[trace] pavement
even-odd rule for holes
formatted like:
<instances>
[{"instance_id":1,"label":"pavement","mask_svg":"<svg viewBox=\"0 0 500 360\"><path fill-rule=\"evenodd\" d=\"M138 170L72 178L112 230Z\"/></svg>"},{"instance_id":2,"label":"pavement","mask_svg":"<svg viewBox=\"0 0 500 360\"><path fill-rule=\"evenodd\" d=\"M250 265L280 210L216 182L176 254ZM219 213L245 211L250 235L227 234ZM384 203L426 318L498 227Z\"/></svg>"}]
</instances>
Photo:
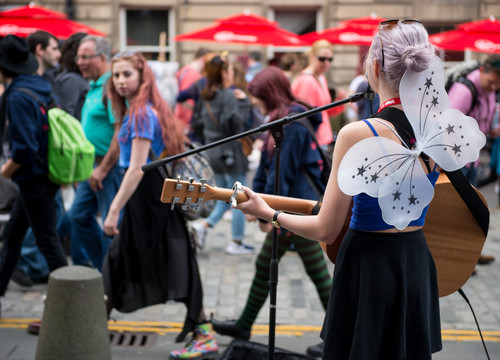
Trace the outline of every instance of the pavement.
<instances>
[{"instance_id":1,"label":"pavement","mask_svg":"<svg viewBox=\"0 0 500 360\"><path fill-rule=\"evenodd\" d=\"M244 306L254 272L254 255L226 255L224 250L230 237L230 219L224 219L209 231L206 246L198 255L204 293L204 306L207 314L213 313L217 319L236 319ZM322 307L313 285L308 278L299 257L289 252L279 264L279 278L276 314L276 347L300 354L305 354L307 346L317 344L320 340L318 336L324 315ZM113 311L108 325L111 332L111 351L113 359L167 359L169 352L184 346L173 341L180 330L186 313L184 304L170 303L153 306L128 314ZM494 184L479 189L487 200L491 212L490 231L482 253L496 255L496 261L487 265L478 265L476 275L472 276L463 287L473 309L482 332L490 359L500 359L500 211L498 207L498 195L494 191ZM0 359L18 360L35 359L38 337L27 333L26 329L30 321L41 318L44 310L44 299L47 289L47 285L37 285L24 289L11 281L6 295L2 300L2 312L0 322ZM479 335L474 317L467 303L458 292L440 299L443 345L443 350L432 357L438 360L452 360L488 359ZM251 341L268 345L269 301L261 311L253 328ZM250 222L246 228L246 241L259 249L264 239L264 234L259 232L256 224ZM216 335L221 353L228 347L232 338ZM263 353L262 360L268 356Z\"/></svg>"}]
</instances>

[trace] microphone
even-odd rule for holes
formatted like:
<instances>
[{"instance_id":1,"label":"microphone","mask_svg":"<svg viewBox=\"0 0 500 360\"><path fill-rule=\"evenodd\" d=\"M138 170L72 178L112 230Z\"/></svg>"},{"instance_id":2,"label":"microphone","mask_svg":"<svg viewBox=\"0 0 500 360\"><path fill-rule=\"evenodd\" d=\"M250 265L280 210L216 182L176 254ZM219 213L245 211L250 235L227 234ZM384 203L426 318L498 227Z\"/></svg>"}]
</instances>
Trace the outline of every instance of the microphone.
<instances>
[{"instance_id":1,"label":"microphone","mask_svg":"<svg viewBox=\"0 0 500 360\"><path fill-rule=\"evenodd\" d=\"M367 88L363 93L364 97L368 98L370 102L373 101L374 97L375 97L375 93L371 87L369 83L368 84Z\"/></svg>"}]
</instances>

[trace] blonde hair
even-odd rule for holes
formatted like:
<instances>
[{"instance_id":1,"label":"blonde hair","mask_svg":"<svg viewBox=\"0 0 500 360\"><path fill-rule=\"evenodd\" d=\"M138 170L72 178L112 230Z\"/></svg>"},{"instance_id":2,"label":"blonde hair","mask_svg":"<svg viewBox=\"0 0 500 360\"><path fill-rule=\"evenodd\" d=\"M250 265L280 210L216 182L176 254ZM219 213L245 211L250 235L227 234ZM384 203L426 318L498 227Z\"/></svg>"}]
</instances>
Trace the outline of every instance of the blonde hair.
<instances>
[{"instance_id":1,"label":"blonde hair","mask_svg":"<svg viewBox=\"0 0 500 360\"><path fill-rule=\"evenodd\" d=\"M333 47L331 43L327 40L323 39L320 39L314 42L309 50L309 54L314 55L318 54L319 50L326 48L327 49L331 50L333 54Z\"/></svg>"}]
</instances>

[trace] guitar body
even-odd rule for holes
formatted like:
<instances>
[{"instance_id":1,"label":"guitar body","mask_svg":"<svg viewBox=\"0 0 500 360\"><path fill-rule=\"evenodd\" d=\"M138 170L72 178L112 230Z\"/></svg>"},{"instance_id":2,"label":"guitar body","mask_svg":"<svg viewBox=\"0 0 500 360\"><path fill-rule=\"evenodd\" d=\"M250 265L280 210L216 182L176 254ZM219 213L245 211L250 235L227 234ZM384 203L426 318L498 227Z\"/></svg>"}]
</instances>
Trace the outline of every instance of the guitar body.
<instances>
[{"instance_id":1,"label":"guitar body","mask_svg":"<svg viewBox=\"0 0 500 360\"><path fill-rule=\"evenodd\" d=\"M460 289L469 278L474 270L484 245L486 236L458 193L445 175L441 174L436 185L436 191L433 199L429 207L425 225L423 229L428 245L436 264L439 289L439 296L444 297ZM486 204L485 200L480 192L476 190L482 201Z\"/></svg>"},{"instance_id":2,"label":"guitar body","mask_svg":"<svg viewBox=\"0 0 500 360\"><path fill-rule=\"evenodd\" d=\"M437 181L434 197L429 207L425 225L423 229L429 248L433 256L436 266L440 297L446 296L460 289L469 278L474 270L485 242L486 236L468 208L445 174L441 174ZM213 199L221 201L230 202L233 196L238 203L249 200L246 194L229 189L217 188L205 184L169 179L165 179L161 201L168 203L180 203L194 205L199 202ZM310 215L317 202L312 200L297 199L279 196L260 194L265 201L273 208L299 214ZM334 263L342 240L348 228L352 212L348 212L343 229L335 241L331 244L320 243L329 259ZM476 190L482 201L487 204L481 193Z\"/></svg>"}]
</instances>

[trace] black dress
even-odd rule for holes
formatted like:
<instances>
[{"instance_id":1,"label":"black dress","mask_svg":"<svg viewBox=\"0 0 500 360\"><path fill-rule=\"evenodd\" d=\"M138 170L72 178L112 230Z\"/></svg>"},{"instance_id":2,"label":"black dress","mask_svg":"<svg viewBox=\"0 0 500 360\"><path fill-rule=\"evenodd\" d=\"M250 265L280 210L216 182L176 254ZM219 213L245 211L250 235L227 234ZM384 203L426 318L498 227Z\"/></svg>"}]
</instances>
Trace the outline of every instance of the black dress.
<instances>
[{"instance_id":1,"label":"black dress","mask_svg":"<svg viewBox=\"0 0 500 360\"><path fill-rule=\"evenodd\" d=\"M382 360L431 359L431 354L442 349L441 338L438 289L435 264L422 231L399 233L382 233L366 232L349 229L340 246L335 267L332 289L321 336L325 343L322 359L335 360Z\"/></svg>"},{"instance_id":2,"label":"black dress","mask_svg":"<svg viewBox=\"0 0 500 360\"><path fill-rule=\"evenodd\" d=\"M119 227L119 233L114 239L103 262L103 276L105 293L112 300L114 308L121 312L127 313L138 309L172 300L184 302L188 309L183 331L176 340L181 342L188 332L193 330L198 321L202 306L202 289L194 244L190 240L183 216L175 209L170 211L170 205L160 202L163 181L157 171L153 170L145 173L137 189L124 207L123 217Z\"/></svg>"}]
</instances>

